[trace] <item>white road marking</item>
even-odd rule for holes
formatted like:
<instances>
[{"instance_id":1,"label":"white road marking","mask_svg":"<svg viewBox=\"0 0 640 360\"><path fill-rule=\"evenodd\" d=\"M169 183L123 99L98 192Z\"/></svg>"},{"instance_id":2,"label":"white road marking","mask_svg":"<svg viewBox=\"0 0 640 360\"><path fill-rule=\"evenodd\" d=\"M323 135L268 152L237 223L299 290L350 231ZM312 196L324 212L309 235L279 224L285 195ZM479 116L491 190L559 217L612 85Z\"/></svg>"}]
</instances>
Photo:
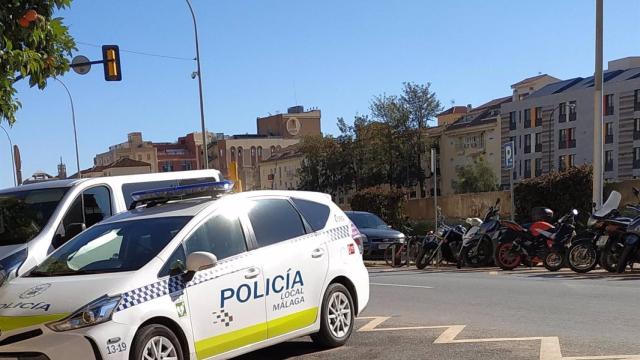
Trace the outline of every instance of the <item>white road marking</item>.
<instances>
[{"instance_id":1,"label":"white road marking","mask_svg":"<svg viewBox=\"0 0 640 360\"><path fill-rule=\"evenodd\" d=\"M399 287L412 288L418 288L429 289L433 289L433 287L427 286L410 285L398 284L378 283L370 283L370 285L379 286Z\"/></svg>"},{"instance_id":2,"label":"white road marking","mask_svg":"<svg viewBox=\"0 0 640 360\"><path fill-rule=\"evenodd\" d=\"M401 327L379 327L391 317L360 317L357 319L371 320L356 331L360 332L425 330L434 329L446 329L441 334L433 343L438 344L480 343L495 342L522 341L541 341L539 360L636 360L640 360L640 355L625 355L591 356L567 357L562 356L559 337L531 337L509 338L460 339L456 339L459 334L465 329L466 325L423 326Z\"/></svg>"}]
</instances>

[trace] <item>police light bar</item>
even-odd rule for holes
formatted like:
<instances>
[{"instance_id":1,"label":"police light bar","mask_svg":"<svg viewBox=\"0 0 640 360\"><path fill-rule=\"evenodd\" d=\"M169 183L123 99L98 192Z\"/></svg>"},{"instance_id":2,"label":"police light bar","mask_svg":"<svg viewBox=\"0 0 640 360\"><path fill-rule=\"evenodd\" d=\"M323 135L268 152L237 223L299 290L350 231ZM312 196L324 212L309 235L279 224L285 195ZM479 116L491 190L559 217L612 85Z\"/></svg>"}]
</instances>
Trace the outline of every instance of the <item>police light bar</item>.
<instances>
[{"instance_id":1,"label":"police light bar","mask_svg":"<svg viewBox=\"0 0 640 360\"><path fill-rule=\"evenodd\" d=\"M234 182L227 180L223 181L217 182L209 182L186 185L175 186L163 188L153 189L135 192L131 194L133 202L130 207L131 210L141 203L156 201L168 201L174 199L182 199L191 197L206 196L212 196L219 195L230 192L233 188Z\"/></svg>"}]
</instances>

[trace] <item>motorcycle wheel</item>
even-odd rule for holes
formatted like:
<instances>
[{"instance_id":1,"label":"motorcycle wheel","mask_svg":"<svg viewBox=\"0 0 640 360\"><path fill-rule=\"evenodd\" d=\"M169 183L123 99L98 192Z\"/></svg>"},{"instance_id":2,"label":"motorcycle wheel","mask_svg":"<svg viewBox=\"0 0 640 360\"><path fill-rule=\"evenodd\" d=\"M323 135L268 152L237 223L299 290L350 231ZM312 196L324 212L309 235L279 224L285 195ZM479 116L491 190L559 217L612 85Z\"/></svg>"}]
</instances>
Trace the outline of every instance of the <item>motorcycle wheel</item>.
<instances>
[{"instance_id":1,"label":"motorcycle wheel","mask_svg":"<svg viewBox=\"0 0 640 360\"><path fill-rule=\"evenodd\" d=\"M567 258L570 269L577 273L587 273L595 269L598 263L598 257L597 250L591 240L573 243L569 249Z\"/></svg>"},{"instance_id":2,"label":"motorcycle wheel","mask_svg":"<svg viewBox=\"0 0 640 360\"><path fill-rule=\"evenodd\" d=\"M628 264L629 264L629 257L631 256L632 248L628 246L625 246L620 256L619 261L616 267L617 273L624 273Z\"/></svg>"},{"instance_id":3,"label":"motorcycle wheel","mask_svg":"<svg viewBox=\"0 0 640 360\"><path fill-rule=\"evenodd\" d=\"M474 268L487 266L491 263L492 251L492 245L490 239L485 238L478 241L482 242L477 246L477 252L475 250L476 246L470 246L462 250L462 258L464 264Z\"/></svg>"},{"instance_id":4,"label":"motorcycle wheel","mask_svg":"<svg viewBox=\"0 0 640 360\"><path fill-rule=\"evenodd\" d=\"M421 270L427 267L427 265L428 265L433 262L433 260L437 248L435 247L427 247L421 249L416 259L416 267Z\"/></svg>"},{"instance_id":5,"label":"motorcycle wheel","mask_svg":"<svg viewBox=\"0 0 640 360\"><path fill-rule=\"evenodd\" d=\"M599 260L600 266L609 272L613 273L617 272L618 268L619 259L623 249L623 245L620 240L611 240L607 245L602 251Z\"/></svg>"},{"instance_id":6,"label":"motorcycle wheel","mask_svg":"<svg viewBox=\"0 0 640 360\"><path fill-rule=\"evenodd\" d=\"M503 270L512 270L519 266L521 262L522 257L520 253L513 250L513 243L508 242L506 243L499 244L496 250L495 259L496 264Z\"/></svg>"},{"instance_id":7,"label":"motorcycle wheel","mask_svg":"<svg viewBox=\"0 0 640 360\"><path fill-rule=\"evenodd\" d=\"M548 252L543 260L543 264L545 268L549 271L554 272L559 270L563 267L565 262L564 256L563 252L553 251Z\"/></svg>"}]
</instances>

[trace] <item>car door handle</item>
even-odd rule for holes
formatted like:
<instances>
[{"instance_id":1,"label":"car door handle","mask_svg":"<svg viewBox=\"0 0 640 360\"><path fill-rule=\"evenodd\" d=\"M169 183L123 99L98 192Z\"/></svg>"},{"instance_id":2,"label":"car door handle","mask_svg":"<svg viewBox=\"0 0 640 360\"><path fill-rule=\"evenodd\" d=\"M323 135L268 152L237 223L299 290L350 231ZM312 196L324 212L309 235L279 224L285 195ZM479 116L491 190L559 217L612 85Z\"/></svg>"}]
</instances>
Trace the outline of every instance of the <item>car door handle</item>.
<instances>
[{"instance_id":1,"label":"car door handle","mask_svg":"<svg viewBox=\"0 0 640 360\"><path fill-rule=\"evenodd\" d=\"M323 249L319 248L318 248L314 250L313 251L311 255L312 258L322 258L320 257L324 256L325 252Z\"/></svg>"},{"instance_id":2,"label":"car door handle","mask_svg":"<svg viewBox=\"0 0 640 360\"><path fill-rule=\"evenodd\" d=\"M260 271L258 268L254 267L248 269L246 274L244 275L245 279L253 279L257 277L260 273Z\"/></svg>"}]
</instances>

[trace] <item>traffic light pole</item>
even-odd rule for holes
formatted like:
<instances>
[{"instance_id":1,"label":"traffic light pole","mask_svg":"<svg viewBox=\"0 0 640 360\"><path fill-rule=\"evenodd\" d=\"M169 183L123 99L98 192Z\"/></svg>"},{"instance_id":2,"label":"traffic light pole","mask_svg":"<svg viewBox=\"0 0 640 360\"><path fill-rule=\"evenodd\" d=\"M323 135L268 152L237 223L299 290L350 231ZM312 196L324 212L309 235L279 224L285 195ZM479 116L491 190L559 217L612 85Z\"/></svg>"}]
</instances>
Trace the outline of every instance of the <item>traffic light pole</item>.
<instances>
[{"instance_id":1,"label":"traffic light pole","mask_svg":"<svg viewBox=\"0 0 640 360\"><path fill-rule=\"evenodd\" d=\"M204 109L203 98L201 68L200 62L199 43L198 37L197 24L195 14L193 10L192 5L190 0L186 0L188 6L192 16L194 27L195 41L196 55L197 71L199 94L200 113L201 121L203 150L204 170L209 168L208 156L207 138L205 122Z\"/></svg>"}]
</instances>

